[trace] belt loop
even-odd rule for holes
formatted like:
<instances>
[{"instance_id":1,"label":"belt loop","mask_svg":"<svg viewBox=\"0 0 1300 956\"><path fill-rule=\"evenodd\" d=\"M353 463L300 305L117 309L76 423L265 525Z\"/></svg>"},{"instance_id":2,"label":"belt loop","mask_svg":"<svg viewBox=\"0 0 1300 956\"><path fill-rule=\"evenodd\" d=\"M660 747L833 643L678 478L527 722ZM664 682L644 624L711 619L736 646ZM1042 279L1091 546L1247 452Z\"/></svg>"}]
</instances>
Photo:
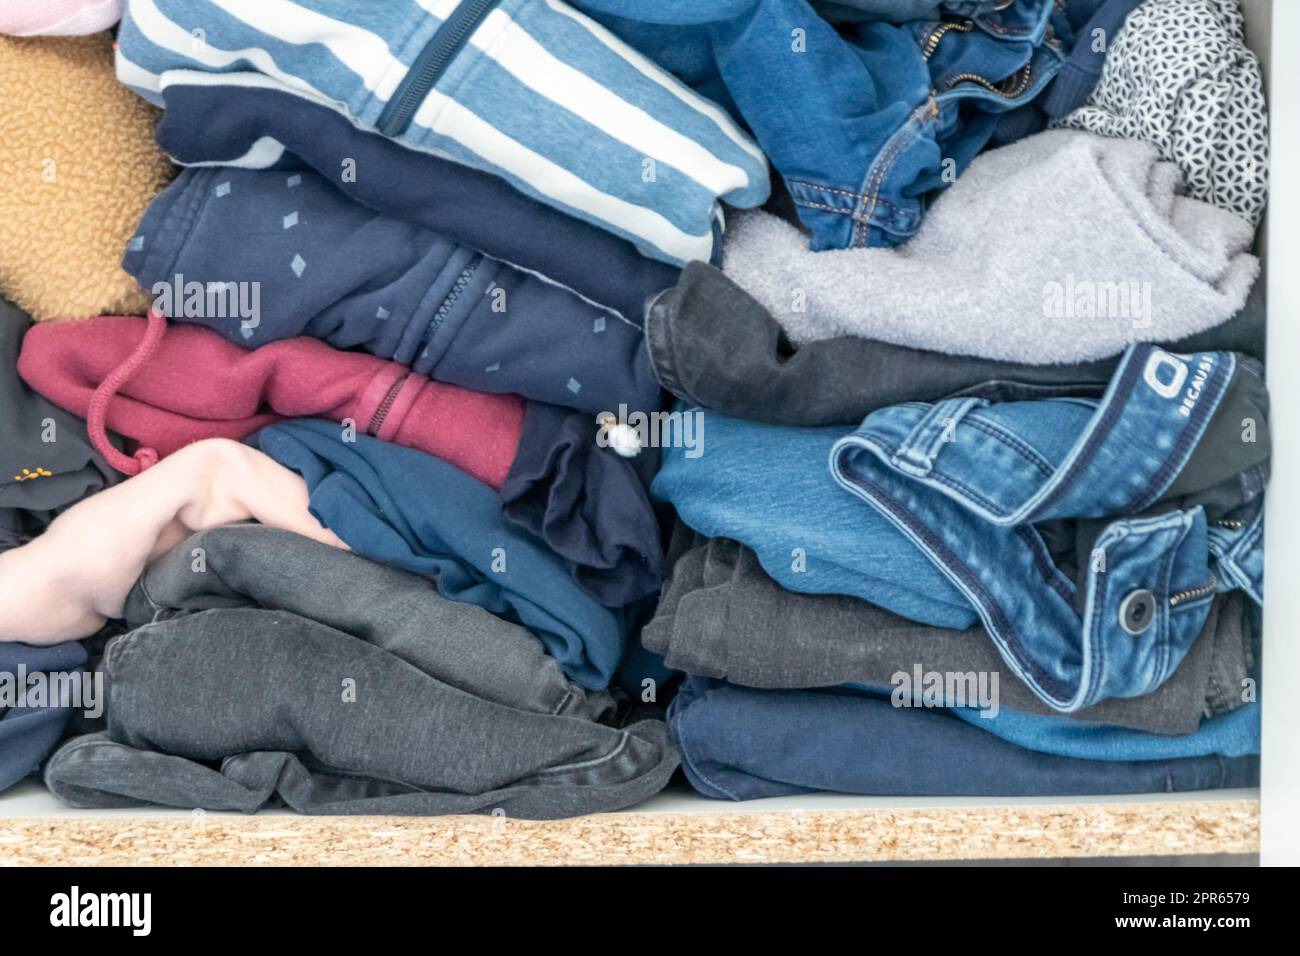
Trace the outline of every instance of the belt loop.
<instances>
[{"instance_id":1,"label":"belt loop","mask_svg":"<svg viewBox=\"0 0 1300 956\"><path fill-rule=\"evenodd\" d=\"M964 397L943 400L934 404L913 428L891 459L892 464L901 471L918 476L928 475L932 469L934 461L943 446L956 440L956 428L961 419L974 408L988 406L987 400L975 397Z\"/></svg>"}]
</instances>

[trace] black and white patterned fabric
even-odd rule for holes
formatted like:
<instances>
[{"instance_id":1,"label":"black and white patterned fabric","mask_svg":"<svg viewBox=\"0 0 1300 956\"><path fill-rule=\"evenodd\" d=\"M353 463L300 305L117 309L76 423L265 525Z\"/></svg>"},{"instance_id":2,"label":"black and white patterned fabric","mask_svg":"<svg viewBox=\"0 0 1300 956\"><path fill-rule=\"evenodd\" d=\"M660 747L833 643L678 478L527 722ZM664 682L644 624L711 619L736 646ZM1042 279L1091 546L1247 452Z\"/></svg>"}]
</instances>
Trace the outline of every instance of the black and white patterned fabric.
<instances>
[{"instance_id":1,"label":"black and white patterned fabric","mask_svg":"<svg viewBox=\"0 0 1300 956\"><path fill-rule=\"evenodd\" d=\"M1122 30L1111 42L1100 81L1086 104L1055 124L1087 130L1106 136L1146 140L1158 146L1164 159L1174 162L1184 171L1189 195L1238 214L1257 227L1267 199L1268 133L1267 112L1259 60L1244 44L1244 20L1238 0L1147 0L1129 15Z\"/></svg>"}]
</instances>

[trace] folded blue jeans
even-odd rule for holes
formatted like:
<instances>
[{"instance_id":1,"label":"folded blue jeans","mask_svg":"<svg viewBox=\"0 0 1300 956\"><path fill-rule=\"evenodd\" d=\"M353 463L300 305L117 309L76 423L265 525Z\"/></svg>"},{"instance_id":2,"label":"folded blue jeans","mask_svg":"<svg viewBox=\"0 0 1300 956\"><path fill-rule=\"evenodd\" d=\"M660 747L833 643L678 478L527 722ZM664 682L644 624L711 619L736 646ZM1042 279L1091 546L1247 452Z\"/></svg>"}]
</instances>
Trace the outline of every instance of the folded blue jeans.
<instances>
[{"instance_id":1,"label":"folded blue jeans","mask_svg":"<svg viewBox=\"0 0 1300 956\"><path fill-rule=\"evenodd\" d=\"M1197 730L1190 734L1170 735L1085 722L1063 714L1043 715L1005 708L992 718L973 708L950 708L952 715L1006 742L1032 751L1093 761L1143 761L1166 760L1213 755L1239 757L1259 754L1261 747L1261 709L1258 701L1252 701L1231 712L1204 719Z\"/></svg>"},{"instance_id":2,"label":"folded blue jeans","mask_svg":"<svg viewBox=\"0 0 1300 956\"><path fill-rule=\"evenodd\" d=\"M847 692L754 690L700 678L689 678L669 709L669 730L681 753L682 766L691 784L704 795L721 799L740 800L823 791L877 795L972 796L1082 795L1188 791L1257 785L1259 758L1208 756L1166 760L1092 761L1043 754L1012 745L938 710L899 709L888 701Z\"/></svg>"},{"instance_id":3,"label":"folded blue jeans","mask_svg":"<svg viewBox=\"0 0 1300 956\"><path fill-rule=\"evenodd\" d=\"M1257 362L1230 352L1180 356L1145 344L1126 352L1103 399L1067 398L993 404L975 397L899 405L872 413L831 451L831 472L842 487L866 502L927 556L971 603L1009 666L1050 706L1068 713L1112 696L1131 697L1151 691L1170 676L1202 629L1214 593L1238 588L1262 604L1262 500L1268 449L1263 386ZM1077 529L1106 516L1088 552L1078 555L1077 582L1054 562L1045 523L1075 521ZM1255 427L1235 420L1248 408ZM1077 547L1091 537L1078 531Z\"/></svg>"},{"instance_id":4,"label":"folded blue jeans","mask_svg":"<svg viewBox=\"0 0 1300 956\"><path fill-rule=\"evenodd\" d=\"M578 0L577 5L637 48L710 96L721 85L786 183L816 250L903 244L922 221L927 195L950 184L991 138L1001 115L1033 101L1056 75L1065 56L1058 30L1067 34L1070 26L1051 0L1024 0L1008 5L978 2L950 5L961 16L935 20L933 2L928 19L894 23L874 20L862 23L844 38L804 0L727 0L705 4L684 0ZM918 8L890 4L884 15L915 12Z\"/></svg>"},{"instance_id":5,"label":"folded blue jeans","mask_svg":"<svg viewBox=\"0 0 1300 956\"><path fill-rule=\"evenodd\" d=\"M1266 398L1257 362L1231 352L1180 357L1149 345L1126 352L1102 400L1078 397L994 404L974 396L932 404L908 403L873 412L854 435L837 437L837 428L777 428L687 409L704 423L700 455L668 447L651 494L672 504L685 524L704 535L732 537L751 547L768 574L791 591L855 595L915 621L955 629L983 623L1008 666L1053 709L1069 713L1110 697L1136 696L1155 688L1172 673L1203 626L1214 593L1240 588L1257 604L1262 598L1262 495L1269 449ZM834 482L853 493L837 499Z\"/></svg>"}]
</instances>

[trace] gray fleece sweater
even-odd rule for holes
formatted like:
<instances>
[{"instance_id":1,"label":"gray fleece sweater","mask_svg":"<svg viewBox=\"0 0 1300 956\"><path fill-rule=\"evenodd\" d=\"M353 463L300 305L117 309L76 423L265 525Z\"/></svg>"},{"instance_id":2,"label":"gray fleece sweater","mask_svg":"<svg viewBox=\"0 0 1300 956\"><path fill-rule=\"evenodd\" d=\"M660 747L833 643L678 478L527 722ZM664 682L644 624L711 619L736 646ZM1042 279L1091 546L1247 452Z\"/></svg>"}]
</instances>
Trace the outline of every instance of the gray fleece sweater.
<instances>
[{"instance_id":1,"label":"gray fleece sweater","mask_svg":"<svg viewBox=\"0 0 1300 956\"><path fill-rule=\"evenodd\" d=\"M796 344L850 334L926 350L1035 364L1083 361L1113 356L1135 341L1173 341L1223 323L1242 306L1260 267L1249 251L1254 229L1237 215L1183 195L1183 177L1176 165L1160 161L1155 145L1071 130L1052 130L984 154L933 205L916 237L899 249L859 249L811 252L798 228L762 211L734 214L728 236L723 270L772 312Z\"/></svg>"}]
</instances>

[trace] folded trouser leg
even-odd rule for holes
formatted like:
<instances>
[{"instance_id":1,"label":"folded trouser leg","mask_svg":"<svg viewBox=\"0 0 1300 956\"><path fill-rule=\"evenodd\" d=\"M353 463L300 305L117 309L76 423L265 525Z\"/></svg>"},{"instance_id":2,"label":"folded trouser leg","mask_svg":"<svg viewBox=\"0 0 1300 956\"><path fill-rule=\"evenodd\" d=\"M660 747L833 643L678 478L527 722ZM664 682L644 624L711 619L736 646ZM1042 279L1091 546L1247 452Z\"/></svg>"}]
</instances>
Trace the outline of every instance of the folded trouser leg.
<instances>
[{"instance_id":1,"label":"folded trouser leg","mask_svg":"<svg viewBox=\"0 0 1300 956\"><path fill-rule=\"evenodd\" d=\"M297 810L327 812L373 811L375 797L423 794L417 813L504 809L507 814L543 817L617 809L660 790L675 766L676 756L663 744L661 724L617 729L580 719L523 712L457 690L368 643L296 615L257 609L214 609L139 628L110 644L104 660L109 682L108 735L113 742L136 751L152 751L198 761L225 761L221 771L249 789L271 788ZM121 779L122 764L116 762L100 790L148 803L156 799L145 775ZM206 791L182 794L169 794L178 805L203 806ZM89 780L83 775L76 783L85 791Z\"/></svg>"}]
</instances>

